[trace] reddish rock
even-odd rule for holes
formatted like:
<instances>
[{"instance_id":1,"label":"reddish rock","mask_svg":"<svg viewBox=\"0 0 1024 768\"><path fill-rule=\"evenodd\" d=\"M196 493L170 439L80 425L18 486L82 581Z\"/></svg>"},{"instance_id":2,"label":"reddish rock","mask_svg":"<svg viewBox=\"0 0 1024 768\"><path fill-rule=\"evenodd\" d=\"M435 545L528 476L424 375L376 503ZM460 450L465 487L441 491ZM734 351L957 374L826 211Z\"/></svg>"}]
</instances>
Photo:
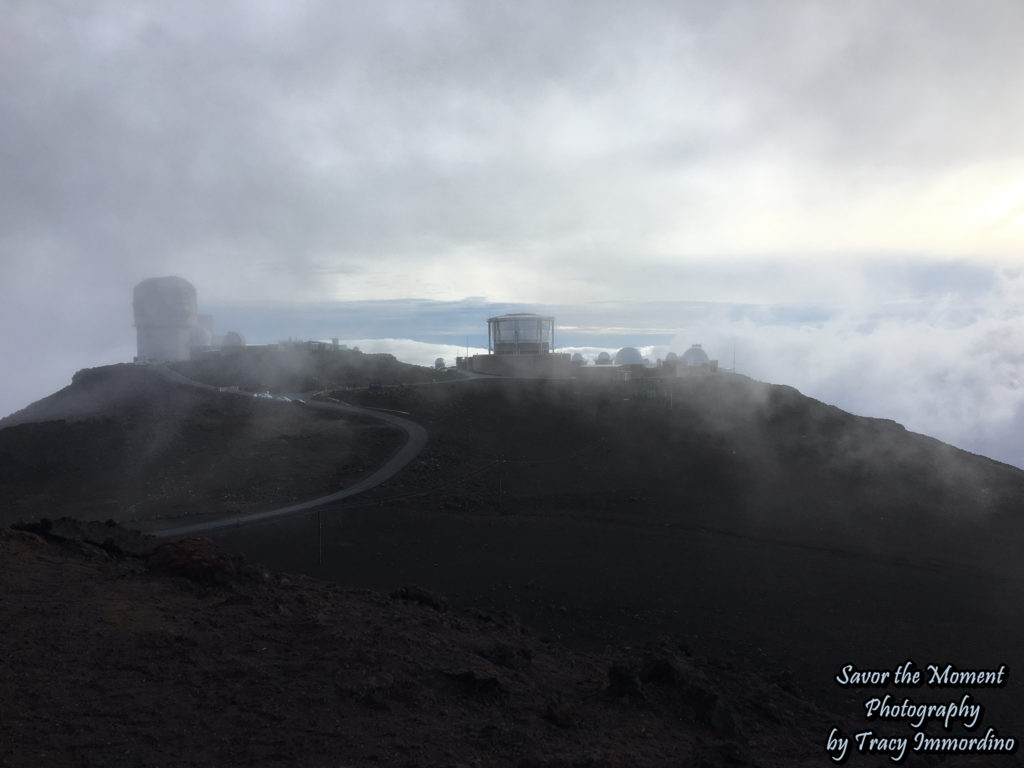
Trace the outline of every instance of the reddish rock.
<instances>
[{"instance_id":1,"label":"reddish rock","mask_svg":"<svg viewBox=\"0 0 1024 768\"><path fill-rule=\"evenodd\" d=\"M157 547L149 557L147 562L150 568L174 575L182 576L201 583L223 584L231 580L236 574L236 567L230 555L221 549L208 538L193 536L170 542Z\"/></svg>"}]
</instances>

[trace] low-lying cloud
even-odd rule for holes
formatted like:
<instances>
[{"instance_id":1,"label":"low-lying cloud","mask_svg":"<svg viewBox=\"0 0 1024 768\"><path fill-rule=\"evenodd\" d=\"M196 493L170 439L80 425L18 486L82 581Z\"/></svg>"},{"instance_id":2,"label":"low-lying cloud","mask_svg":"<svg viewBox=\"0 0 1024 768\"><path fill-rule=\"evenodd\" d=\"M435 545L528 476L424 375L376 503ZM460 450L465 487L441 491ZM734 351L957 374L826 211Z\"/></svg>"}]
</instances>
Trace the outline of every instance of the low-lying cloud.
<instances>
[{"instance_id":1,"label":"low-lying cloud","mask_svg":"<svg viewBox=\"0 0 1024 768\"><path fill-rule=\"evenodd\" d=\"M494 3L481 0L377 3L148 1L3 3L0 60L0 283L0 355L5 363L0 412L9 412L64 385L76 368L131 359L131 288L143 278L176 273L197 285L201 306L256 343L303 336L392 346L399 358L426 363L485 342L485 317L514 309L550 311L561 325L555 344L600 350L636 345L654 358L676 338L677 352L698 341L723 362L763 380L784 382L855 412L896 418L912 428L1019 465L1021 280L1006 267L1019 264L1024 242L1024 166L1019 151L1024 73L1020 4L1009 2L902 4L679 2Z\"/></svg>"}]
</instances>

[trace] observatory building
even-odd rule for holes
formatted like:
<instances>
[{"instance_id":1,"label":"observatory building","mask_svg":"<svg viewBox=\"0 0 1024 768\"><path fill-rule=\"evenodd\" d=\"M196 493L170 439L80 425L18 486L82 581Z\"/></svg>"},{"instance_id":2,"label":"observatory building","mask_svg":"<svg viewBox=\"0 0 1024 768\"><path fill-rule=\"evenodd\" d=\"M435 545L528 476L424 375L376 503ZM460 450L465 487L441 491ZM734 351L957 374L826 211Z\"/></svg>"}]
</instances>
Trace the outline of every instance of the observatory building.
<instances>
[{"instance_id":1,"label":"observatory building","mask_svg":"<svg viewBox=\"0 0 1024 768\"><path fill-rule=\"evenodd\" d=\"M580 367L577 371L577 375L582 378L593 381L628 381L635 378L644 378L652 375L641 352L635 347L628 346L620 349L613 356L605 351L600 352L595 360L595 365Z\"/></svg>"},{"instance_id":2,"label":"observatory building","mask_svg":"<svg viewBox=\"0 0 1024 768\"><path fill-rule=\"evenodd\" d=\"M213 335L213 319L210 315L198 313L196 289L191 283L181 277L169 276L146 279L135 286L133 293L134 320L137 333L137 363L161 363L182 361L219 351L236 350L246 346L245 336L232 330L220 338Z\"/></svg>"},{"instance_id":3,"label":"observatory building","mask_svg":"<svg viewBox=\"0 0 1024 768\"><path fill-rule=\"evenodd\" d=\"M133 294L134 319L137 332L137 362L171 362L189 359L191 347L205 329L199 325L196 289L191 283L179 277L148 278L135 286Z\"/></svg>"},{"instance_id":4,"label":"observatory building","mask_svg":"<svg viewBox=\"0 0 1024 768\"><path fill-rule=\"evenodd\" d=\"M488 318L488 354L457 359L457 367L477 373L516 377L545 378L568 377L570 369L570 354L554 353L554 317L525 313L517 313Z\"/></svg>"},{"instance_id":5,"label":"observatory building","mask_svg":"<svg viewBox=\"0 0 1024 768\"><path fill-rule=\"evenodd\" d=\"M688 376L712 373L718 371L718 361L710 359L700 343L694 344L681 355L673 358L673 353L669 354L664 364L666 369L674 368L675 376Z\"/></svg>"},{"instance_id":6,"label":"observatory building","mask_svg":"<svg viewBox=\"0 0 1024 768\"><path fill-rule=\"evenodd\" d=\"M632 366L644 366L644 360L642 354L635 347L622 347L616 354L614 358L614 365L619 366L629 365Z\"/></svg>"},{"instance_id":7,"label":"observatory building","mask_svg":"<svg viewBox=\"0 0 1024 768\"><path fill-rule=\"evenodd\" d=\"M222 350L233 349L238 349L246 346L246 340L244 335L236 331L228 331L222 338L220 344Z\"/></svg>"},{"instance_id":8,"label":"observatory building","mask_svg":"<svg viewBox=\"0 0 1024 768\"><path fill-rule=\"evenodd\" d=\"M550 316L542 316L524 313L488 318L488 346L489 354L508 355L521 355L544 354L551 352L554 347L554 318Z\"/></svg>"},{"instance_id":9,"label":"observatory building","mask_svg":"<svg viewBox=\"0 0 1024 768\"><path fill-rule=\"evenodd\" d=\"M710 362L710 359L700 344L694 344L680 357L681 363L685 366L699 366Z\"/></svg>"}]
</instances>

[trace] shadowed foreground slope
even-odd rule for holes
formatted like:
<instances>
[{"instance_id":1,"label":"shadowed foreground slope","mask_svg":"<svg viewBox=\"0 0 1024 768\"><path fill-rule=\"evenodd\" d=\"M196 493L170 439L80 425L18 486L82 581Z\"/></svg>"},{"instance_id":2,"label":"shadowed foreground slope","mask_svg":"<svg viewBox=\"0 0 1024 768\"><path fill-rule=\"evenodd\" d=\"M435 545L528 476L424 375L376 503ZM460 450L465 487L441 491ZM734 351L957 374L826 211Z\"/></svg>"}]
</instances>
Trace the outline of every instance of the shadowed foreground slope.
<instances>
[{"instance_id":1,"label":"shadowed foreground slope","mask_svg":"<svg viewBox=\"0 0 1024 768\"><path fill-rule=\"evenodd\" d=\"M0 696L0 763L7 766L94 765L110 768L145 765L384 766L499 765L521 766L806 765L812 741L827 720L804 700L786 674L743 675L670 643L610 654L572 652L530 632L504 613L449 611L443 601L418 588L404 588L385 595L275 574L234 561L207 541L188 539L153 549L154 543L101 523L84 526L64 521L32 527L34 532L0 529L0 617L19 629L0 636L4 673Z\"/></svg>"}]
</instances>

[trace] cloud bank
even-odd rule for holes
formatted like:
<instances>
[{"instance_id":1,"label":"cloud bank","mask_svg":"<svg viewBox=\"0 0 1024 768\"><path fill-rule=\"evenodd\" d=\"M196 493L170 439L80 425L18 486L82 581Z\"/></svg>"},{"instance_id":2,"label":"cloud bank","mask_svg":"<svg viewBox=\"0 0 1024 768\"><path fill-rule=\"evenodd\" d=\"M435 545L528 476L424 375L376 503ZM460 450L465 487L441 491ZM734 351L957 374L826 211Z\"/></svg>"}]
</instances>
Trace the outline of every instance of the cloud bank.
<instances>
[{"instance_id":1,"label":"cloud bank","mask_svg":"<svg viewBox=\"0 0 1024 768\"><path fill-rule=\"evenodd\" d=\"M0 411L10 411L64 384L75 369L132 357L131 288L143 278L176 273L190 280L225 320L250 318L265 341L292 336L399 339L456 347L474 330L466 315L428 330L437 306L475 306L482 314L512 305L553 307L570 343L588 347L600 329L610 345L667 345L674 336L737 350L737 365L759 378L790 383L851 410L900 419L910 427L1022 462L1007 435L1019 426L1020 275L1024 228L1024 158L1019 139L1024 117L1024 5L1008 0L961 2L680 2L401 0L389 2L178 2L53 0L0 6L0 286L0 351L8 372L0 391ZM372 319L309 325L299 315L330 305L368 310ZM386 303L417 308L382 322ZM237 308L267 306L262 318Z\"/></svg>"}]
</instances>

